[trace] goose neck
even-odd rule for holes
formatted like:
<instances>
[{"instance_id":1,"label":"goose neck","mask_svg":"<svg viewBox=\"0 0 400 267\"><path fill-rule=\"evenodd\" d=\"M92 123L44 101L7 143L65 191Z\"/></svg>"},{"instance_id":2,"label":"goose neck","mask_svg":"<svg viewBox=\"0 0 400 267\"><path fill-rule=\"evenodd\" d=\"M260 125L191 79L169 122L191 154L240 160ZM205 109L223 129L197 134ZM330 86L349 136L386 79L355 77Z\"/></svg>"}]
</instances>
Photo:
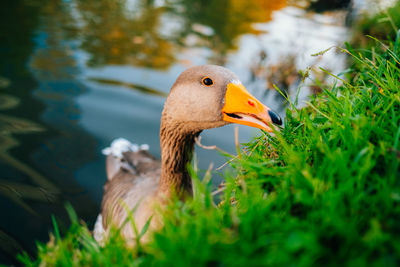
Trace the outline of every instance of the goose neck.
<instances>
[{"instance_id":1,"label":"goose neck","mask_svg":"<svg viewBox=\"0 0 400 267\"><path fill-rule=\"evenodd\" d=\"M160 134L161 156L162 165L161 166L160 189L164 193L170 194L172 192L179 194L185 194L187 193L192 194L192 181L187 169L188 165L191 161L194 147L195 139L201 132L193 132L185 130L185 126L176 124L174 125L163 124L161 125Z\"/></svg>"}]
</instances>

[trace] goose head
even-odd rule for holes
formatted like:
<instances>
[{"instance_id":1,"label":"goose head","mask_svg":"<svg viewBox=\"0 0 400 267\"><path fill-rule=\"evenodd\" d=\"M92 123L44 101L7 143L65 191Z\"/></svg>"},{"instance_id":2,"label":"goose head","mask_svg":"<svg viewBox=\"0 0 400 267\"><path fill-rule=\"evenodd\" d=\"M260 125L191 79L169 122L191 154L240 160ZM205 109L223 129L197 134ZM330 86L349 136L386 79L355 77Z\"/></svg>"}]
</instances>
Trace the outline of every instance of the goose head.
<instances>
[{"instance_id":1,"label":"goose head","mask_svg":"<svg viewBox=\"0 0 400 267\"><path fill-rule=\"evenodd\" d=\"M282 121L279 116L249 93L234 73L224 67L212 65L204 65L190 68L183 72L177 79L172 87L165 103L161 122L188 132L198 132L205 129L219 127L231 123L235 123L255 127L270 132L272 131L272 124L282 125Z\"/></svg>"}]
</instances>

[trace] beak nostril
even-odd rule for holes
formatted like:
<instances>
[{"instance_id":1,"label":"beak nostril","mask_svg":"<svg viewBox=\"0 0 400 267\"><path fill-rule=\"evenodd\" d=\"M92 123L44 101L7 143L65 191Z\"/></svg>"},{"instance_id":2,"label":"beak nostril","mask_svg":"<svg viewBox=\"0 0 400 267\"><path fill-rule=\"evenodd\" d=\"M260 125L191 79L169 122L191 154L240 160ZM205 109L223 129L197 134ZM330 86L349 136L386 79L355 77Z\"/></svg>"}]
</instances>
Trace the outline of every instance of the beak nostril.
<instances>
[{"instance_id":1,"label":"beak nostril","mask_svg":"<svg viewBox=\"0 0 400 267\"><path fill-rule=\"evenodd\" d=\"M279 115L274 112L270 110L268 110L268 113L271 118L271 119L273 123L278 125L282 125L282 120Z\"/></svg>"}]
</instances>

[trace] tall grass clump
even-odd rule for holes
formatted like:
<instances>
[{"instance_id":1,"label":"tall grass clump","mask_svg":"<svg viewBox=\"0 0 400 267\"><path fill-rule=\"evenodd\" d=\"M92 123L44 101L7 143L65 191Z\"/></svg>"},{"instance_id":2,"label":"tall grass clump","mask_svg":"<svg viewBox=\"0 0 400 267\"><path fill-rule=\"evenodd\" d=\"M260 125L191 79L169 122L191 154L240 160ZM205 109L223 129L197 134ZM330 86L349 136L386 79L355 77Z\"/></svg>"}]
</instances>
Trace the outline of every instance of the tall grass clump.
<instances>
[{"instance_id":1,"label":"tall grass clump","mask_svg":"<svg viewBox=\"0 0 400 267\"><path fill-rule=\"evenodd\" d=\"M194 177L195 189L194 199L184 202L176 200L171 202L165 212L164 227L155 233L152 242L127 249L117 231L104 246L100 246L94 241L86 227L79 224L72 212L72 228L61 238L57 230L48 244L40 245L37 259L31 259L26 255L19 258L27 266L140 266L316 266L398 266L400 261L400 31L395 42L384 45L377 41L374 50L354 50L349 47L343 50L352 60L353 64L346 72L346 78L335 83L318 95L312 97L306 108L296 109L292 105L287 109L284 127L272 135L264 134L244 146L236 160L232 161L235 173L227 175L219 206L214 206L209 179L200 180Z\"/></svg>"}]
</instances>

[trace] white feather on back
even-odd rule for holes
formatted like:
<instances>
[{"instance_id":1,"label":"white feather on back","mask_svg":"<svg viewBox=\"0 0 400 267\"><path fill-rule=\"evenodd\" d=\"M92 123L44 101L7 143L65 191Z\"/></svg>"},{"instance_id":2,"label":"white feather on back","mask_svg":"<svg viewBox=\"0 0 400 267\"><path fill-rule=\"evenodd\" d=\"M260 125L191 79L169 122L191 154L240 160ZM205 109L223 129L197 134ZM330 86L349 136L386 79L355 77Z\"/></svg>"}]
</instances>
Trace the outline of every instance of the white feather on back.
<instances>
[{"instance_id":1,"label":"white feather on back","mask_svg":"<svg viewBox=\"0 0 400 267\"><path fill-rule=\"evenodd\" d=\"M122 153L130 151L133 152L137 152L141 150L146 150L150 149L148 144L137 145L139 144L132 143L126 139L122 138L118 138L114 140L113 140L110 147L104 148L101 152L105 155L112 155L119 158L122 158Z\"/></svg>"}]
</instances>

